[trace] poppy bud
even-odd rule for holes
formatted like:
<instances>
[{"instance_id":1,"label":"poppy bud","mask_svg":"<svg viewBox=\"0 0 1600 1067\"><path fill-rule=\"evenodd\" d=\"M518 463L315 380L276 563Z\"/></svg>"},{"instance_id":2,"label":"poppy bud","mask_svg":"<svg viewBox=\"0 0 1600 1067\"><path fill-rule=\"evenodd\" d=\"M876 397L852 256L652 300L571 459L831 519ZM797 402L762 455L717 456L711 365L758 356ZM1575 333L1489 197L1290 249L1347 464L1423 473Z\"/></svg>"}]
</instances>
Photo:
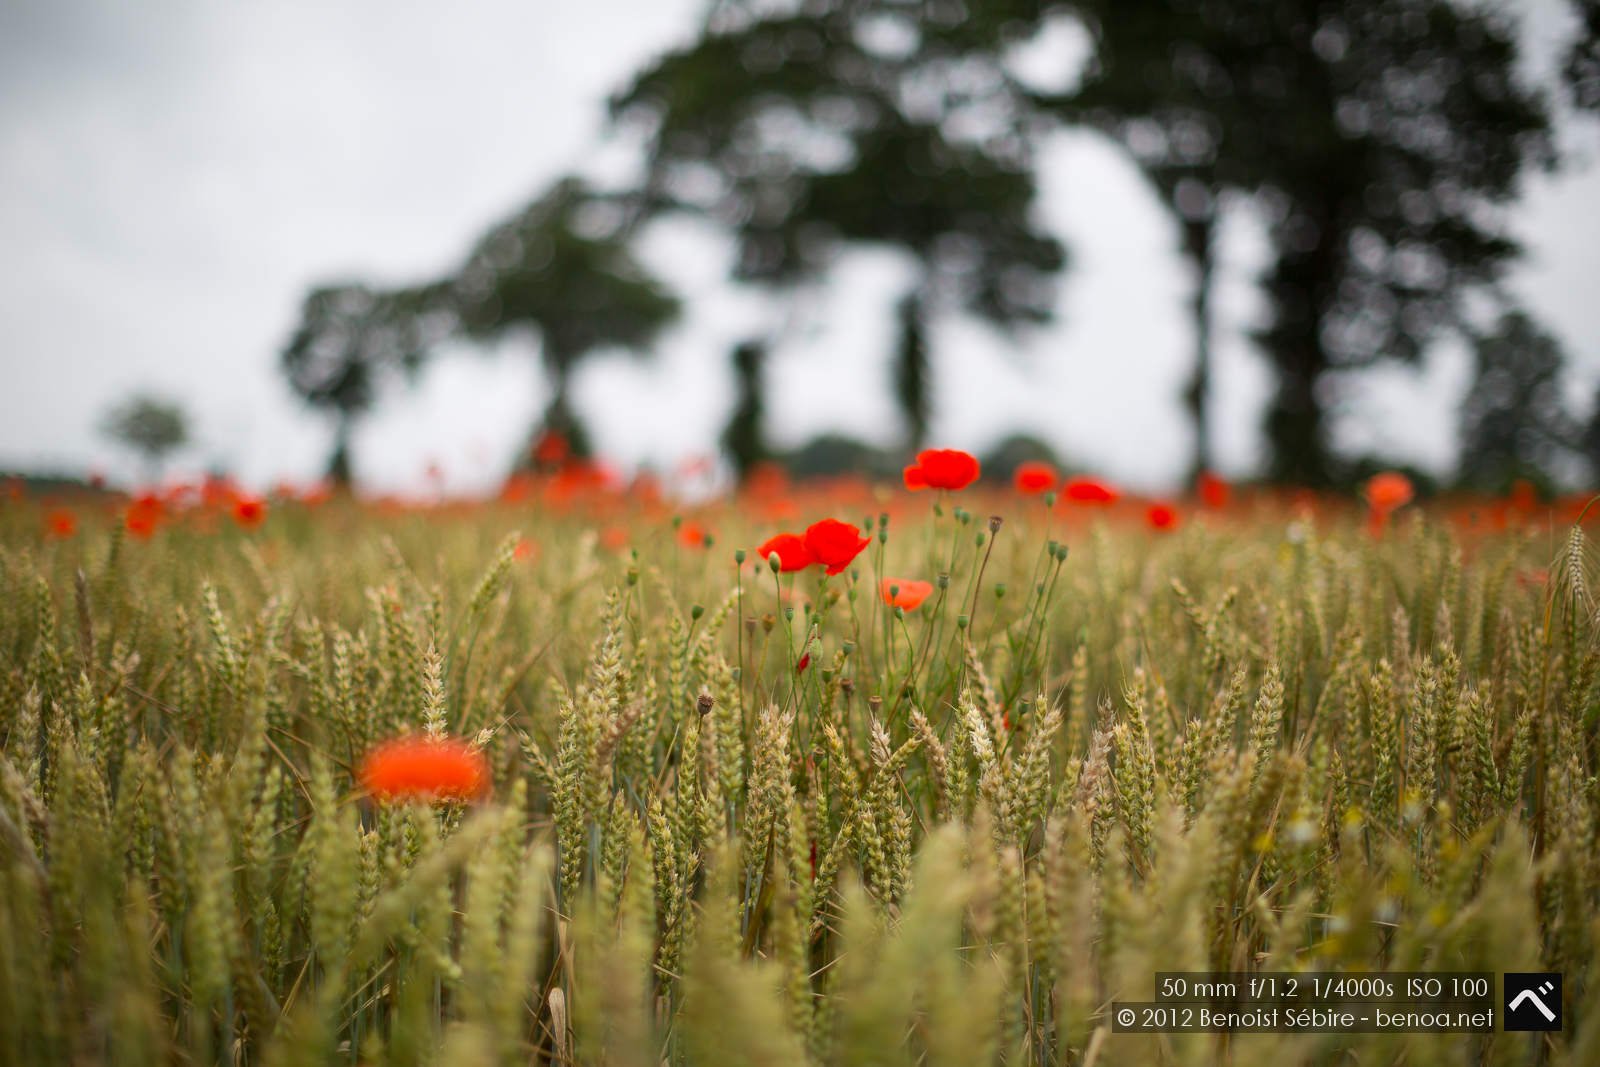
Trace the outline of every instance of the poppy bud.
<instances>
[{"instance_id":1,"label":"poppy bud","mask_svg":"<svg viewBox=\"0 0 1600 1067\"><path fill-rule=\"evenodd\" d=\"M699 714L703 717L707 715L712 711L715 702L713 696L709 693L702 693L697 697L696 707Z\"/></svg>"},{"instance_id":2,"label":"poppy bud","mask_svg":"<svg viewBox=\"0 0 1600 1067\"><path fill-rule=\"evenodd\" d=\"M735 550L734 555L736 565L741 565L745 562L746 556L746 551L741 548Z\"/></svg>"},{"instance_id":3,"label":"poppy bud","mask_svg":"<svg viewBox=\"0 0 1600 1067\"><path fill-rule=\"evenodd\" d=\"M979 531L975 537L975 544L980 547L986 543L987 536L983 531Z\"/></svg>"},{"instance_id":4,"label":"poppy bud","mask_svg":"<svg viewBox=\"0 0 1600 1067\"><path fill-rule=\"evenodd\" d=\"M989 519L989 529L991 533L997 533L1003 523L1003 517L999 515L991 515Z\"/></svg>"},{"instance_id":5,"label":"poppy bud","mask_svg":"<svg viewBox=\"0 0 1600 1067\"><path fill-rule=\"evenodd\" d=\"M633 586L637 584L639 577L639 572L637 567L629 567L626 573L626 582L629 587Z\"/></svg>"},{"instance_id":6,"label":"poppy bud","mask_svg":"<svg viewBox=\"0 0 1600 1067\"><path fill-rule=\"evenodd\" d=\"M965 613L958 615L957 622L958 629L965 630L969 624L969 616Z\"/></svg>"},{"instance_id":7,"label":"poppy bud","mask_svg":"<svg viewBox=\"0 0 1600 1067\"><path fill-rule=\"evenodd\" d=\"M941 573L936 576L936 585L940 590L944 590L948 589L950 582L950 575L947 573Z\"/></svg>"},{"instance_id":8,"label":"poppy bud","mask_svg":"<svg viewBox=\"0 0 1600 1067\"><path fill-rule=\"evenodd\" d=\"M761 619L761 623L764 633L770 634L776 622L775 616L771 613L765 613Z\"/></svg>"},{"instance_id":9,"label":"poppy bud","mask_svg":"<svg viewBox=\"0 0 1600 1067\"><path fill-rule=\"evenodd\" d=\"M841 646L842 650L846 656L851 655L855 649L855 645L853 641L845 640Z\"/></svg>"},{"instance_id":10,"label":"poppy bud","mask_svg":"<svg viewBox=\"0 0 1600 1067\"><path fill-rule=\"evenodd\" d=\"M875 716L881 710L882 702L882 697L876 695L869 697L868 702L869 711Z\"/></svg>"},{"instance_id":11,"label":"poppy bud","mask_svg":"<svg viewBox=\"0 0 1600 1067\"><path fill-rule=\"evenodd\" d=\"M994 589L995 595L997 599L1003 598L1005 596L1007 587L1005 583L997 583Z\"/></svg>"},{"instance_id":12,"label":"poppy bud","mask_svg":"<svg viewBox=\"0 0 1600 1067\"><path fill-rule=\"evenodd\" d=\"M773 573L778 573L781 567L781 561L776 553L772 553L767 556L767 560L770 568Z\"/></svg>"},{"instance_id":13,"label":"poppy bud","mask_svg":"<svg viewBox=\"0 0 1600 1067\"><path fill-rule=\"evenodd\" d=\"M794 617L794 610L793 606L785 606L783 610L786 621L792 621Z\"/></svg>"},{"instance_id":14,"label":"poppy bud","mask_svg":"<svg viewBox=\"0 0 1600 1067\"><path fill-rule=\"evenodd\" d=\"M692 621L698 621L704 614L705 610L702 605L696 604L691 606L690 615Z\"/></svg>"}]
</instances>

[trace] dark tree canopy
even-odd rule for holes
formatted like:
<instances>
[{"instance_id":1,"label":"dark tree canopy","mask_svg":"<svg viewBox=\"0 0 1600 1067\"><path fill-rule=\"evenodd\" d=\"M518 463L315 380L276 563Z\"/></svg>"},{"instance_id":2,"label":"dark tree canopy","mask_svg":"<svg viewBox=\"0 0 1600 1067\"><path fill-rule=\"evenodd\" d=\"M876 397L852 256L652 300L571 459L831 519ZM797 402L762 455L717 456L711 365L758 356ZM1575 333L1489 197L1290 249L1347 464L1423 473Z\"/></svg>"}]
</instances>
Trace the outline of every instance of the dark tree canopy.
<instances>
[{"instance_id":1,"label":"dark tree canopy","mask_svg":"<svg viewBox=\"0 0 1600 1067\"><path fill-rule=\"evenodd\" d=\"M1168 0L1135 7L1103 0L1077 5L1095 33L1097 56L1082 91L1052 103L1059 114L1079 115L1119 136L1183 219L1203 211L1219 191L1231 189L1255 196L1268 212L1273 253L1263 281L1271 319L1256 337L1279 377L1266 423L1275 478L1324 485L1337 475L1324 420L1332 372L1363 368L1385 357L1412 360L1442 331L1463 330L1463 299L1471 291L1493 286L1517 251L1495 209L1513 196L1525 165L1551 159L1549 120L1543 97L1518 81L1515 28L1492 14L1443 0L1292 0L1267 4L1238 0Z\"/></svg>"},{"instance_id":2,"label":"dark tree canopy","mask_svg":"<svg viewBox=\"0 0 1600 1067\"><path fill-rule=\"evenodd\" d=\"M1563 76L1575 106L1590 111L1600 111L1600 0L1571 0L1578 23L1577 31L1568 48L1564 61Z\"/></svg>"},{"instance_id":3,"label":"dark tree canopy","mask_svg":"<svg viewBox=\"0 0 1600 1067\"><path fill-rule=\"evenodd\" d=\"M1013 87L993 58L971 48L960 35L963 9L957 4L902 5L825 0L767 18L729 6L697 42L654 63L612 102L617 119L648 130L649 175L638 201L644 215L686 210L728 226L737 242L736 279L780 288L817 281L847 245L884 245L910 254L918 268L912 296L901 304L896 389L913 443L926 430L927 410L925 340L928 317L944 310L968 311L1004 327L1048 321L1055 303L1055 278L1066 260L1059 242L1038 227L1032 211L1035 187L1031 149Z\"/></svg>"},{"instance_id":4,"label":"dark tree canopy","mask_svg":"<svg viewBox=\"0 0 1600 1067\"><path fill-rule=\"evenodd\" d=\"M1336 374L1389 358L1413 359L1442 332L1463 329L1463 297L1494 285L1518 249L1497 216L1526 164L1551 158L1546 102L1518 79L1515 28L1490 12L1442 0L1282 0L1158 0L1137 4L1104 0L893 3L888 0L816 0L765 18L742 5L721 5L700 41L657 62L614 102L617 115L647 123L653 164L640 201L647 211L692 208L725 223L739 240L739 277L782 284L817 276L842 242L878 242L905 249L921 263L927 300L1009 323L1047 318L1061 251L1030 223L1037 133L1063 124L1101 128L1129 150L1184 228L1184 251L1201 270L1199 367L1188 398L1198 416L1205 402L1204 331L1213 213L1225 192L1254 197L1267 211L1274 254L1262 282L1271 311L1256 339L1275 367L1279 385L1266 421L1275 477L1321 485L1339 475L1324 423ZM1005 51L1056 14L1077 18L1089 29L1094 51L1080 86L1059 94L1029 92L1007 72Z\"/></svg>"}]
</instances>

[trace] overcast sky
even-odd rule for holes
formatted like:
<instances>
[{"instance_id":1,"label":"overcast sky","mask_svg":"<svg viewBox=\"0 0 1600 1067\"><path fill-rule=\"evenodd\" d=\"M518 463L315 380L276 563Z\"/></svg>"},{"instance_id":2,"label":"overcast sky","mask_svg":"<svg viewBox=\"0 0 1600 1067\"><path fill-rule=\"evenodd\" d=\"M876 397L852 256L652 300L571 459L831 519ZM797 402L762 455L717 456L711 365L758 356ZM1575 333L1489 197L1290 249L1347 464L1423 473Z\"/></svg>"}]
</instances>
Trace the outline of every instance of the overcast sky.
<instances>
[{"instance_id":1,"label":"overcast sky","mask_svg":"<svg viewBox=\"0 0 1600 1067\"><path fill-rule=\"evenodd\" d=\"M300 407L277 373L277 356L308 284L350 277L412 282L452 268L481 230L566 173L622 174L631 160L626 145L602 146L604 98L655 53L692 39L703 0L494 0L441 7L376 2L168 3L0 0L0 468L133 473L97 428L107 408L138 389L172 396L193 414L198 440L180 466L224 465L255 485L319 475L331 440L327 420ZM935 439L977 450L1016 430L1038 433L1075 461L1144 489L1168 485L1183 467L1190 441L1178 402L1192 347L1184 311L1191 284L1176 254L1176 234L1133 169L1095 137L1068 134L1048 143L1039 212L1073 254L1061 291L1059 324L1009 345L973 322L945 321L935 333ZM574 391L601 450L624 466L647 460L663 466L710 450L732 399L727 347L787 310L725 284L728 248L715 234L677 223L647 234L642 255L688 299L690 312L648 363L619 356L596 359L581 372ZM532 352L509 344L494 353L453 352L433 363L413 390L398 385L356 435L356 476L372 489L414 489L434 462L455 490L478 490L494 484L547 395ZM828 290L794 311L795 337L771 362L769 407L774 435L786 445L832 429L891 443L900 430L887 390L891 303L909 276L895 257L865 250L842 261ZM1575 410L1584 410L1600 376L1600 123L1563 125L1575 162L1555 178L1535 176L1513 220L1529 251L1511 287L1569 348ZM1454 460L1454 408L1471 375L1465 353L1441 349L1422 368L1382 371L1348 393L1337 436L1347 447L1381 449L1444 473ZM1251 283L1265 247L1246 209L1225 225L1214 411L1221 468L1245 475L1260 461L1259 415L1270 378L1242 336L1261 311ZM1548 63L1568 18L1560 0L1526 0L1534 62ZM1045 69L1069 65L1074 41L1062 34L1027 57Z\"/></svg>"}]
</instances>

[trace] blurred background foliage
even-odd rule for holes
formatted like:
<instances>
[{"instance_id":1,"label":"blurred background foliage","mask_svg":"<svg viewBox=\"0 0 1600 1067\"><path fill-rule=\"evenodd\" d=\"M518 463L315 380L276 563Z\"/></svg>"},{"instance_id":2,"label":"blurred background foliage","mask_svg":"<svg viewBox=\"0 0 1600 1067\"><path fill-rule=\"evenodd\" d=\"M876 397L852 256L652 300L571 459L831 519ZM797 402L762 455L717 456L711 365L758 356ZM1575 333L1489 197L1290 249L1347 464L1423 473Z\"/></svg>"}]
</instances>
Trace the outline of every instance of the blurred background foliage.
<instances>
[{"instance_id":1,"label":"blurred background foliage","mask_svg":"<svg viewBox=\"0 0 1600 1067\"><path fill-rule=\"evenodd\" d=\"M486 344L511 339L541 360L553 395L532 434L556 432L582 457L589 445L568 387L583 358L611 348L645 355L682 309L667 280L650 277L631 247L654 220L682 215L710 221L734 239L733 279L787 301L822 283L845 249L868 246L902 252L915 266L914 282L895 300L890 383L905 428L901 452L875 457L870 446L827 440L782 457L765 436L764 369L787 324L739 342L729 354L737 395L719 444L741 478L765 459L782 459L797 473L847 468L892 471L902 455L927 443L932 384L930 324L936 316L965 313L1007 332L1051 321L1070 272L1068 250L1039 223L1039 144L1058 130L1089 129L1108 137L1136 164L1179 229L1181 253L1193 268L1193 369L1184 399L1195 431L1191 475L1212 466L1208 403L1217 231L1221 215L1246 204L1266 219L1271 253L1258 281L1268 310L1253 340L1275 377L1264 423L1271 480L1314 486L1347 484L1374 459L1339 455L1327 423L1353 375L1386 361L1416 362L1433 343L1455 338L1477 354L1477 378L1462 411L1461 481L1486 488L1519 477L1556 482L1593 462L1599 435L1561 405L1562 352L1499 284L1520 249L1504 218L1528 171L1561 164L1551 126L1558 96L1580 109L1600 107L1599 4L1573 0L1579 23L1551 85L1531 82L1509 14L1449 0L1150 0L1134 5L1103 0L804 0L798 4L715 0L695 40L648 63L610 101L613 129L642 138L645 162L629 186L601 190L564 179L477 240L454 273L415 288L380 289L358 281L312 290L282 358L289 381L308 403L328 410L340 426L329 475L349 478L349 423L372 405L383 383L462 341ZM1048 87L1016 73L1016 49L1063 25L1086 41L1087 59Z\"/></svg>"}]
</instances>

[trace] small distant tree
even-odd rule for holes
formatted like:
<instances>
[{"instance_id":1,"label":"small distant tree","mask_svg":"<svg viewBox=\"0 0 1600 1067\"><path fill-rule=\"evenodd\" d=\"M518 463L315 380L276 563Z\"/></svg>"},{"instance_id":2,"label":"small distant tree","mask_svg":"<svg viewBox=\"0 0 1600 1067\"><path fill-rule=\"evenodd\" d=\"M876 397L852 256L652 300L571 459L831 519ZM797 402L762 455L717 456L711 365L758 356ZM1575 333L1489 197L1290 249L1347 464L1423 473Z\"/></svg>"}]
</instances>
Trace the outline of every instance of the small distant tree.
<instances>
[{"instance_id":1,"label":"small distant tree","mask_svg":"<svg viewBox=\"0 0 1600 1067\"><path fill-rule=\"evenodd\" d=\"M1547 485L1556 478L1558 461L1572 451L1579 433L1564 405L1562 375L1565 359L1558 342L1521 311L1505 314L1494 331L1476 341L1477 374L1461 408L1461 483L1481 489L1499 492L1520 477Z\"/></svg>"},{"instance_id":2,"label":"small distant tree","mask_svg":"<svg viewBox=\"0 0 1600 1067\"><path fill-rule=\"evenodd\" d=\"M173 402L147 395L138 395L108 412L102 428L107 435L138 454L144 467L146 481L158 481L166 457L189 440L187 420L181 408Z\"/></svg>"}]
</instances>

